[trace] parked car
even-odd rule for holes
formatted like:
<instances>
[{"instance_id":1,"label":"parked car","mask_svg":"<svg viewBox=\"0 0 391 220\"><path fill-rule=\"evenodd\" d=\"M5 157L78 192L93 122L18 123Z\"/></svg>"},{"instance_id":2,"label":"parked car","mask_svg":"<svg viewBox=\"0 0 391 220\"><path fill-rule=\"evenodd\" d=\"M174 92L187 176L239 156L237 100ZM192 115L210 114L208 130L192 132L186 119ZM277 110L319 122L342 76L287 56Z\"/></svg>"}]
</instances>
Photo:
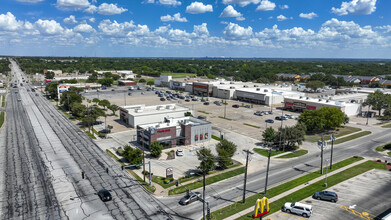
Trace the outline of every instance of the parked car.
<instances>
[{"instance_id":1,"label":"parked car","mask_svg":"<svg viewBox=\"0 0 391 220\"><path fill-rule=\"evenodd\" d=\"M107 129L100 130L98 133L106 134L111 132L111 130L106 128Z\"/></svg>"},{"instance_id":2,"label":"parked car","mask_svg":"<svg viewBox=\"0 0 391 220\"><path fill-rule=\"evenodd\" d=\"M163 97L159 99L161 100L159 101L165 101L167 100Z\"/></svg>"},{"instance_id":3,"label":"parked car","mask_svg":"<svg viewBox=\"0 0 391 220\"><path fill-rule=\"evenodd\" d=\"M166 98L167 101L171 101L171 98L169 97Z\"/></svg>"},{"instance_id":4,"label":"parked car","mask_svg":"<svg viewBox=\"0 0 391 220\"><path fill-rule=\"evenodd\" d=\"M160 94L160 92L159 91L155 91L155 94Z\"/></svg>"},{"instance_id":5,"label":"parked car","mask_svg":"<svg viewBox=\"0 0 391 220\"><path fill-rule=\"evenodd\" d=\"M198 101L198 99L196 98L192 98L192 101Z\"/></svg>"},{"instance_id":6,"label":"parked car","mask_svg":"<svg viewBox=\"0 0 391 220\"><path fill-rule=\"evenodd\" d=\"M236 105L232 105L233 108L239 108L239 105L235 104Z\"/></svg>"},{"instance_id":7,"label":"parked car","mask_svg":"<svg viewBox=\"0 0 391 220\"><path fill-rule=\"evenodd\" d=\"M206 118L207 117L201 115L197 117L198 119L205 120Z\"/></svg>"},{"instance_id":8,"label":"parked car","mask_svg":"<svg viewBox=\"0 0 391 220\"><path fill-rule=\"evenodd\" d=\"M265 120L266 123L274 123L274 120L270 119Z\"/></svg>"},{"instance_id":9,"label":"parked car","mask_svg":"<svg viewBox=\"0 0 391 220\"><path fill-rule=\"evenodd\" d=\"M223 104L220 102L214 103L218 106L221 106Z\"/></svg>"},{"instance_id":10,"label":"parked car","mask_svg":"<svg viewBox=\"0 0 391 220\"><path fill-rule=\"evenodd\" d=\"M254 115L261 116L265 115L260 111L256 111L255 113L254 111Z\"/></svg>"},{"instance_id":11,"label":"parked car","mask_svg":"<svg viewBox=\"0 0 391 220\"><path fill-rule=\"evenodd\" d=\"M313 196L313 198L320 200L327 200L333 202L337 202L338 200L338 196L335 192L327 191L323 191L319 192L316 192Z\"/></svg>"},{"instance_id":12,"label":"parked car","mask_svg":"<svg viewBox=\"0 0 391 220\"><path fill-rule=\"evenodd\" d=\"M99 198L104 202L112 200L112 197L109 191L105 189L103 189L99 191L98 194Z\"/></svg>"},{"instance_id":13,"label":"parked car","mask_svg":"<svg viewBox=\"0 0 391 220\"><path fill-rule=\"evenodd\" d=\"M190 99L187 99L184 101L189 102L190 102Z\"/></svg>"},{"instance_id":14,"label":"parked car","mask_svg":"<svg viewBox=\"0 0 391 220\"><path fill-rule=\"evenodd\" d=\"M282 209L282 211L290 213L294 213L300 215L301 215L304 217L310 217L312 214L312 206L310 205L305 204L297 202L293 203L288 203L290 202L286 203L285 204Z\"/></svg>"},{"instance_id":15,"label":"parked car","mask_svg":"<svg viewBox=\"0 0 391 220\"><path fill-rule=\"evenodd\" d=\"M112 87L111 91L115 91L114 87L113 89Z\"/></svg>"},{"instance_id":16,"label":"parked car","mask_svg":"<svg viewBox=\"0 0 391 220\"><path fill-rule=\"evenodd\" d=\"M206 105L209 105L209 102L205 102L202 104Z\"/></svg>"},{"instance_id":17,"label":"parked car","mask_svg":"<svg viewBox=\"0 0 391 220\"><path fill-rule=\"evenodd\" d=\"M184 99L186 98L184 96L180 96L177 98Z\"/></svg>"},{"instance_id":18,"label":"parked car","mask_svg":"<svg viewBox=\"0 0 391 220\"><path fill-rule=\"evenodd\" d=\"M289 119L293 119L293 116L290 114L285 114L285 117Z\"/></svg>"},{"instance_id":19,"label":"parked car","mask_svg":"<svg viewBox=\"0 0 391 220\"><path fill-rule=\"evenodd\" d=\"M190 193L182 198L179 202L181 205L187 205L197 200L201 195L199 192L192 192Z\"/></svg>"},{"instance_id":20,"label":"parked car","mask_svg":"<svg viewBox=\"0 0 391 220\"><path fill-rule=\"evenodd\" d=\"M184 149L177 149L176 154L178 156L183 156L184 155L183 150Z\"/></svg>"},{"instance_id":21,"label":"parked car","mask_svg":"<svg viewBox=\"0 0 391 220\"><path fill-rule=\"evenodd\" d=\"M133 94L129 92L128 95L131 96Z\"/></svg>"},{"instance_id":22,"label":"parked car","mask_svg":"<svg viewBox=\"0 0 391 220\"><path fill-rule=\"evenodd\" d=\"M288 119L284 116L277 116L276 115L275 120L286 120Z\"/></svg>"},{"instance_id":23,"label":"parked car","mask_svg":"<svg viewBox=\"0 0 391 220\"><path fill-rule=\"evenodd\" d=\"M267 111L268 114L273 114L273 112L271 111Z\"/></svg>"},{"instance_id":24,"label":"parked car","mask_svg":"<svg viewBox=\"0 0 391 220\"><path fill-rule=\"evenodd\" d=\"M246 105L243 107L248 108L252 108L252 106L250 105Z\"/></svg>"}]
</instances>

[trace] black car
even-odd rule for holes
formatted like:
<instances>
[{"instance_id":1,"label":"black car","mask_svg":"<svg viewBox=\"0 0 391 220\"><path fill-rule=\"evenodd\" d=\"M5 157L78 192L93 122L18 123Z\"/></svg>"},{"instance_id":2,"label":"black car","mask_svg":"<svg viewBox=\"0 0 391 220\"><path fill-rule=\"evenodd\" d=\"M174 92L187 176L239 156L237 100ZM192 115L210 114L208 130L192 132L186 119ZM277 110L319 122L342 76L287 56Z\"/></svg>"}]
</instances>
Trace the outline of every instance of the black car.
<instances>
[{"instance_id":1,"label":"black car","mask_svg":"<svg viewBox=\"0 0 391 220\"><path fill-rule=\"evenodd\" d=\"M98 194L99 198L104 202L112 200L112 197L109 191L105 189L103 189L99 191Z\"/></svg>"},{"instance_id":2,"label":"black car","mask_svg":"<svg viewBox=\"0 0 391 220\"><path fill-rule=\"evenodd\" d=\"M274 123L274 120L270 119L265 120L266 123Z\"/></svg>"},{"instance_id":3,"label":"black car","mask_svg":"<svg viewBox=\"0 0 391 220\"><path fill-rule=\"evenodd\" d=\"M183 197L179 202L179 204L184 205L186 205L193 202L197 200L197 197L199 197L202 195L198 192L193 192Z\"/></svg>"},{"instance_id":4,"label":"black car","mask_svg":"<svg viewBox=\"0 0 391 220\"><path fill-rule=\"evenodd\" d=\"M160 101L166 101L166 99L162 97L161 99L160 97Z\"/></svg>"},{"instance_id":5,"label":"black car","mask_svg":"<svg viewBox=\"0 0 391 220\"><path fill-rule=\"evenodd\" d=\"M209 102L205 102L202 104L206 105L209 105Z\"/></svg>"},{"instance_id":6,"label":"black car","mask_svg":"<svg viewBox=\"0 0 391 220\"><path fill-rule=\"evenodd\" d=\"M327 191L323 191L319 192L316 192L313 196L313 198L320 200L320 199L323 200L327 200L333 202L337 202L338 200L338 196L335 192Z\"/></svg>"}]
</instances>

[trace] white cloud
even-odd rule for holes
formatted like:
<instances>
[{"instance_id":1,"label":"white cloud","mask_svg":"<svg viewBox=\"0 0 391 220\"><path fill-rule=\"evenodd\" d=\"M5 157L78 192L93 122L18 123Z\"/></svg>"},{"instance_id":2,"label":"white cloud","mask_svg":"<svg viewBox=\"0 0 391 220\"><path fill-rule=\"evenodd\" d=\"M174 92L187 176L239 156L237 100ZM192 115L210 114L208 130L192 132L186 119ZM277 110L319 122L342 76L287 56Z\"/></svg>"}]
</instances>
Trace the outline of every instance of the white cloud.
<instances>
[{"instance_id":1,"label":"white cloud","mask_svg":"<svg viewBox=\"0 0 391 220\"><path fill-rule=\"evenodd\" d=\"M237 24L233 23L229 23L225 28L223 32L226 38L226 39L233 40L242 40L250 38L252 35L253 34L252 29L250 26L246 28L242 27Z\"/></svg>"},{"instance_id":2,"label":"white cloud","mask_svg":"<svg viewBox=\"0 0 391 220\"><path fill-rule=\"evenodd\" d=\"M227 5L228 4L236 4L242 7L246 6L252 3L253 4L257 4L261 1L259 0L223 0L222 3Z\"/></svg>"},{"instance_id":3,"label":"white cloud","mask_svg":"<svg viewBox=\"0 0 391 220\"><path fill-rule=\"evenodd\" d=\"M181 5L181 2L176 0L159 0L159 3L163 5L181 6L179 5Z\"/></svg>"},{"instance_id":4,"label":"white cloud","mask_svg":"<svg viewBox=\"0 0 391 220\"><path fill-rule=\"evenodd\" d=\"M299 17L308 19L312 19L316 17L318 17L318 15L316 13L312 12L310 13L301 13L300 12Z\"/></svg>"},{"instance_id":5,"label":"white cloud","mask_svg":"<svg viewBox=\"0 0 391 220\"><path fill-rule=\"evenodd\" d=\"M220 15L220 17L242 17L242 14L237 11L232 7L234 6L228 5L223 11Z\"/></svg>"},{"instance_id":6,"label":"white cloud","mask_svg":"<svg viewBox=\"0 0 391 220\"><path fill-rule=\"evenodd\" d=\"M193 30L193 34L194 32L196 36L201 37L205 37L209 36L209 32L207 28L207 24L205 23L200 24L202 25L194 25Z\"/></svg>"},{"instance_id":7,"label":"white cloud","mask_svg":"<svg viewBox=\"0 0 391 220\"><path fill-rule=\"evenodd\" d=\"M209 12L213 12L213 8L212 5L205 5L201 2L198 2L196 1L190 4L190 5L186 7L186 13L197 14Z\"/></svg>"},{"instance_id":8,"label":"white cloud","mask_svg":"<svg viewBox=\"0 0 391 220\"><path fill-rule=\"evenodd\" d=\"M67 24L74 24L78 23L76 20L74 15L70 15L70 16L64 19L63 22Z\"/></svg>"},{"instance_id":9,"label":"white cloud","mask_svg":"<svg viewBox=\"0 0 391 220\"><path fill-rule=\"evenodd\" d=\"M117 36L122 36L126 35L129 31L136 27L133 22L133 21L121 23L119 23L116 21L111 22L111 21L107 19L102 21L101 21L98 26L98 28L104 35Z\"/></svg>"},{"instance_id":10,"label":"white cloud","mask_svg":"<svg viewBox=\"0 0 391 220\"><path fill-rule=\"evenodd\" d=\"M244 21L246 19L243 17L236 17L236 20L239 21Z\"/></svg>"},{"instance_id":11,"label":"white cloud","mask_svg":"<svg viewBox=\"0 0 391 220\"><path fill-rule=\"evenodd\" d=\"M279 8L285 10L283 9L288 9L290 7L287 5L279 5Z\"/></svg>"},{"instance_id":12,"label":"white cloud","mask_svg":"<svg viewBox=\"0 0 391 220\"><path fill-rule=\"evenodd\" d=\"M88 20L93 23L97 20L93 17L91 18L88 19Z\"/></svg>"},{"instance_id":13,"label":"white cloud","mask_svg":"<svg viewBox=\"0 0 391 220\"><path fill-rule=\"evenodd\" d=\"M98 7L95 6L95 5L91 5L86 9L83 11L91 14L92 14L96 12Z\"/></svg>"},{"instance_id":14,"label":"white cloud","mask_svg":"<svg viewBox=\"0 0 391 220\"><path fill-rule=\"evenodd\" d=\"M39 19L39 20L35 22L35 25L41 34L46 35L55 35L59 34L63 32L64 28L60 27L62 26L54 20L43 20Z\"/></svg>"},{"instance_id":15,"label":"white cloud","mask_svg":"<svg viewBox=\"0 0 391 220\"><path fill-rule=\"evenodd\" d=\"M80 33L90 33L95 32L95 29L91 26L88 24L81 24L77 25L75 28L74 26L74 31Z\"/></svg>"},{"instance_id":16,"label":"white cloud","mask_svg":"<svg viewBox=\"0 0 391 220\"><path fill-rule=\"evenodd\" d=\"M57 0L57 2L56 6L61 9L72 10L80 10L86 8L90 6L90 4L88 0Z\"/></svg>"},{"instance_id":17,"label":"white cloud","mask_svg":"<svg viewBox=\"0 0 391 220\"><path fill-rule=\"evenodd\" d=\"M21 21L17 21L15 16L10 12L7 12L7 14L0 14L0 31L15 31L23 27L23 22Z\"/></svg>"},{"instance_id":18,"label":"white cloud","mask_svg":"<svg viewBox=\"0 0 391 220\"><path fill-rule=\"evenodd\" d=\"M283 21L287 19L289 19L283 15L279 15L278 17L277 15L277 20L279 21Z\"/></svg>"},{"instance_id":19,"label":"white cloud","mask_svg":"<svg viewBox=\"0 0 391 220\"><path fill-rule=\"evenodd\" d=\"M185 17L181 17L180 13L177 13L172 16L170 15L162 16L160 17L161 21L166 22L171 21L184 22L188 22L188 21Z\"/></svg>"},{"instance_id":20,"label":"white cloud","mask_svg":"<svg viewBox=\"0 0 391 220\"><path fill-rule=\"evenodd\" d=\"M391 33L391 25L386 25L384 26L378 26L374 28L376 29L385 31L383 32L385 33Z\"/></svg>"},{"instance_id":21,"label":"white cloud","mask_svg":"<svg viewBox=\"0 0 391 220\"><path fill-rule=\"evenodd\" d=\"M259 11L270 11L275 9L276 5L276 4L268 0L262 0L260 5L258 6L256 10Z\"/></svg>"},{"instance_id":22,"label":"white cloud","mask_svg":"<svg viewBox=\"0 0 391 220\"><path fill-rule=\"evenodd\" d=\"M330 10L334 13L341 16L341 15L354 14L362 14L367 15L373 13L376 9L376 1L378 0L352 0L349 2L342 2L341 7L337 8L334 7Z\"/></svg>"},{"instance_id":23,"label":"white cloud","mask_svg":"<svg viewBox=\"0 0 391 220\"><path fill-rule=\"evenodd\" d=\"M117 7L117 5L115 4L111 4L103 3L97 8L97 12L100 14L105 15L111 15L120 14L127 11L127 9L121 7Z\"/></svg>"},{"instance_id":24,"label":"white cloud","mask_svg":"<svg viewBox=\"0 0 391 220\"><path fill-rule=\"evenodd\" d=\"M37 3L43 1L45 0L18 0L16 1L23 2L33 3Z\"/></svg>"}]
</instances>

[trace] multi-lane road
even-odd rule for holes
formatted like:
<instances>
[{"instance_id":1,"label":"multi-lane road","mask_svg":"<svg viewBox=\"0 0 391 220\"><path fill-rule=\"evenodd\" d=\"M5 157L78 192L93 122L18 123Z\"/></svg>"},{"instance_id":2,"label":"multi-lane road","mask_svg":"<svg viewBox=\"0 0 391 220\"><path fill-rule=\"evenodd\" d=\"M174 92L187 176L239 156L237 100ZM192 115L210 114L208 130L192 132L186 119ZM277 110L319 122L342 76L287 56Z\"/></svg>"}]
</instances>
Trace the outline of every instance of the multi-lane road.
<instances>
[{"instance_id":1,"label":"multi-lane road","mask_svg":"<svg viewBox=\"0 0 391 220\"><path fill-rule=\"evenodd\" d=\"M0 154L1 158L0 177L0 185L1 199L0 213L2 219L82 219L87 218L94 219L169 219L173 218L166 211L163 205L150 194L126 172L122 171L116 162L94 144L90 139L59 112L43 97L27 90L29 85L11 89L7 99L6 113L6 124L0 132ZM12 80L22 82L23 73L15 62L11 60ZM100 189L109 189L114 200L103 203L96 194ZM82 180L82 172L86 174Z\"/></svg>"},{"instance_id":2,"label":"multi-lane road","mask_svg":"<svg viewBox=\"0 0 391 220\"><path fill-rule=\"evenodd\" d=\"M167 197L154 197L147 192L131 177L120 169L118 165L102 151L82 132L75 126L41 95L36 96L34 92L27 92L26 85L16 89L12 89L7 99L7 122L5 126L0 132L0 156L2 157L0 171L0 190L2 198L0 208L1 219L17 219L21 218L30 219L44 218L49 219L81 219L85 218L108 219L200 219L202 215L202 205L199 201L186 206L181 206L177 203L181 196ZM375 147L391 141L389 129L378 128L373 130L372 134L335 147L333 161L337 162L355 155L370 157L381 157L390 160L374 151ZM312 171L319 169L320 162L319 153L312 153L296 159L291 159L286 163L272 163L269 175L269 186L277 185L282 182ZM240 199L243 191L243 174L206 187L206 199L210 204L212 211L216 210ZM254 195L264 189L265 168L259 170L248 175L246 196ZM105 203L101 202L95 193L102 188L110 189L113 196L113 201ZM12 61L12 72L15 76L13 80L22 80L23 74L16 63ZM86 173L86 179L82 179L81 175L82 171ZM329 157L329 148L325 152L325 157ZM226 132L226 137L236 134ZM110 169L108 174L105 169Z\"/></svg>"}]
</instances>

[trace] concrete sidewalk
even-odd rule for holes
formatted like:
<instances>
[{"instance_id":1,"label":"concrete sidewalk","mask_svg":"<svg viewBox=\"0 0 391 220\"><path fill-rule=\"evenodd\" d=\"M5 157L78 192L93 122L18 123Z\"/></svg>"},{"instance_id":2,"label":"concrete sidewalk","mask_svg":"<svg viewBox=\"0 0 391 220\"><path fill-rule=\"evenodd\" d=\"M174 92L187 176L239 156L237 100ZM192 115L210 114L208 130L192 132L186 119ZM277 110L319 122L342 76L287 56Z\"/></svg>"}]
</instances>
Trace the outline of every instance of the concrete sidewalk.
<instances>
[{"instance_id":1,"label":"concrete sidewalk","mask_svg":"<svg viewBox=\"0 0 391 220\"><path fill-rule=\"evenodd\" d=\"M311 184L321 180L324 179L324 176L320 176L320 177L314 179L302 185L296 187L292 189L278 195L269 199L269 203L271 203L297 191ZM362 163L366 162L369 159L365 158L364 159L351 164L342 168L338 169L335 171L329 172L330 176L341 172L347 169ZM252 211L254 211L254 207L253 206L251 207L246 209L231 216L227 218L224 219L228 220L231 220L236 219Z\"/></svg>"}]
</instances>

